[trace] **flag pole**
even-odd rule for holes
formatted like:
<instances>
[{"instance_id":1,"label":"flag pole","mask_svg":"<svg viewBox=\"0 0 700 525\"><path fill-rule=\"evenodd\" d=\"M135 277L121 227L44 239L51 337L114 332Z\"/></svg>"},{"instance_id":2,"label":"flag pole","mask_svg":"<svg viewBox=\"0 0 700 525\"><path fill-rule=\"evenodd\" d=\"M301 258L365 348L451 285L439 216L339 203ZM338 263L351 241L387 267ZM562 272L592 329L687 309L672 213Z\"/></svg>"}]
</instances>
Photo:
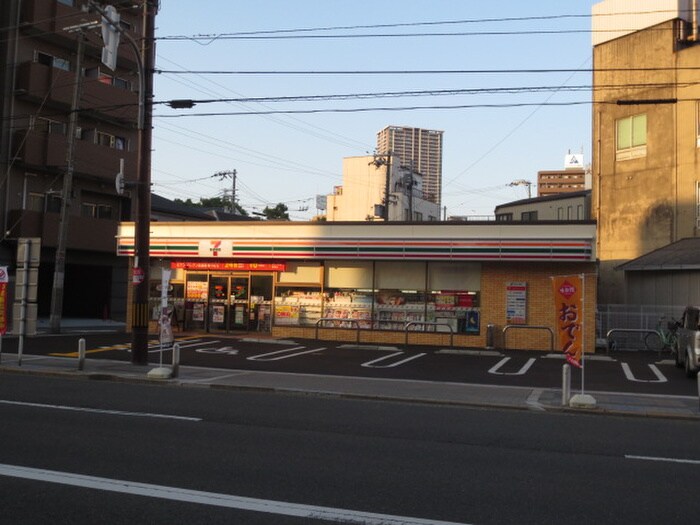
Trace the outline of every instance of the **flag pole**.
<instances>
[{"instance_id":1,"label":"flag pole","mask_svg":"<svg viewBox=\"0 0 700 525\"><path fill-rule=\"evenodd\" d=\"M581 319L581 331L582 329L581 344L582 349L581 352L581 391L582 395L585 394L584 382L585 376L585 341L586 343L585 334L585 314L586 310L585 301L586 297L585 290L586 289L585 282L585 274L580 274L582 286L582 290L581 307L582 312Z\"/></svg>"}]
</instances>

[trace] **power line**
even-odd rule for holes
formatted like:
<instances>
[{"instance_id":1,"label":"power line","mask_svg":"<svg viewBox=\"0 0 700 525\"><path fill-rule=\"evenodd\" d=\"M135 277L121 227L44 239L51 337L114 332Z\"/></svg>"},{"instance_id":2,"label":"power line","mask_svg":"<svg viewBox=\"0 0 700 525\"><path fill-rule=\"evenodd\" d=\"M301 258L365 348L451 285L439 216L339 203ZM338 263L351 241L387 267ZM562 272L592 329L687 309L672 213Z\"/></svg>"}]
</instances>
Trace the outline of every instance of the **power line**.
<instances>
[{"instance_id":1,"label":"power line","mask_svg":"<svg viewBox=\"0 0 700 525\"><path fill-rule=\"evenodd\" d=\"M587 68L583 69L567 68L510 69L437 69L431 70L427 69L421 70L173 70L155 69L154 72L159 74L180 75L306 75L402 75L471 75L496 74L540 74L563 73L583 73L632 72L695 71L699 70L700 66L680 66L678 67L649 67Z\"/></svg>"},{"instance_id":2,"label":"power line","mask_svg":"<svg viewBox=\"0 0 700 525\"><path fill-rule=\"evenodd\" d=\"M221 39L266 38L311 38L315 36L306 33L334 31L348 31L372 29L384 29L429 26L498 23L526 22L537 21L560 21L564 19L588 19L608 17L669 13L675 15L678 11L668 10L645 10L614 13L594 14L569 14L488 18L414 22L383 24L332 26L305 28L247 31L214 34L180 35L158 37L159 40L168 41L197 41L204 40L209 41L204 46ZM421 36L421 34L403 34L395 35L382 33L378 35L370 35L379 37L404 36ZM349 35L357 37L363 37L369 35ZM330 38L343 36L329 35Z\"/></svg>"}]
</instances>

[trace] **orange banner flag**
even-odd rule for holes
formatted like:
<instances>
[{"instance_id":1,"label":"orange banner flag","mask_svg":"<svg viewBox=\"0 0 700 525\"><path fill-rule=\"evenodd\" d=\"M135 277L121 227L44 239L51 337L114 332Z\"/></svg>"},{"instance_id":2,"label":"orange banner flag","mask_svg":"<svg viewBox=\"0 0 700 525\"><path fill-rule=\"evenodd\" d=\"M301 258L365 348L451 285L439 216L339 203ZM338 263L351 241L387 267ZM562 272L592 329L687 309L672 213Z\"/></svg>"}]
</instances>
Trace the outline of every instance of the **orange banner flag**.
<instances>
[{"instance_id":1,"label":"orange banner flag","mask_svg":"<svg viewBox=\"0 0 700 525\"><path fill-rule=\"evenodd\" d=\"M583 284L582 276L576 275L572 276L561 276L553 277L553 288L556 313L556 327L558 338L558 348L564 352L567 361L574 366L581 367L581 360L583 349L583 306L582 302Z\"/></svg>"}]
</instances>

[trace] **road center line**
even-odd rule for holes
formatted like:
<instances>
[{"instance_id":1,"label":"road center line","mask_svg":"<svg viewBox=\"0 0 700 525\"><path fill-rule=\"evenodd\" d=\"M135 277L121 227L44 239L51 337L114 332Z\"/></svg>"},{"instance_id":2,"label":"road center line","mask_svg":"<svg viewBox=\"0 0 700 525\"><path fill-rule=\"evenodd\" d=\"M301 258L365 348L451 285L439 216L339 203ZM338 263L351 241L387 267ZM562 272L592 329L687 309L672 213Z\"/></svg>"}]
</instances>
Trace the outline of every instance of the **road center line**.
<instances>
[{"instance_id":1,"label":"road center line","mask_svg":"<svg viewBox=\"0 0 700 525\"><path fill-rule=\"evenodd\" d=\"M0 475L5 476L107 491L156 498L214 506L319 520L366 525L467 525L458 523L364 512L337 508L317 506L199 491L149 484L82 475L63 472L0 464Z\"/></svg>"},{"instance_id":2,"label":"road center line","mask_svg":"<svg viewBox=\"0 0 700 525\"><path fill-rule=\"evenodd\" d=\"M0 404L38 408L42 408L71 411L95 413L121 416L144 417L181 420L185 421L200 422L201 418L163 414L138 412L121 411L79 407L75 407L63 405L57 405L38 403L25 402L6 400L0 400Z\"/></svg>"},{"instance_id":3,"label":"road center line","mask_svg":"<svg viewBox=\"0 0 700 525\"><path fill-rule=\"evenodd\" d=\"M700 465L700 460L695 460L676 458L657 457L653 457L633 455L625 455L624 457L627 459L663 462L669 462L676 463L689 464Z\"/></svg>"}]
</instances>

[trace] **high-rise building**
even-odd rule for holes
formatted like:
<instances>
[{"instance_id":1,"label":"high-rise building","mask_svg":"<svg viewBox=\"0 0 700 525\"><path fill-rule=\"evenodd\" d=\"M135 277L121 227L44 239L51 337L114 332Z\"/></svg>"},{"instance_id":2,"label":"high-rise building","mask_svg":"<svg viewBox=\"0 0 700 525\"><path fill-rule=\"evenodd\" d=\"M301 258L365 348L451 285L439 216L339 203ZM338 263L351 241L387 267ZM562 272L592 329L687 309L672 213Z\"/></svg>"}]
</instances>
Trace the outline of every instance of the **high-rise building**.
<instances>
[{"instance_id":1,"label":"high-rise building","mask_svg":"<svg viewBox=\"0 0 700 525\"><path fill-rule=\"evenodd\" d=\"M401 166L407 169L416 171L421 174L423 182L423 199L440 205L442 185L442 165L443 131L438 131L418 128L389 126L377 133L377 153L382 154L391 153L400 159Z\"/></svg>"},{"instance_id":2,"label":"high-rise building","mask_svg":"<svg viewBox=\"0 0 700 525\"><path fill-rule=\"evenodd\" d=\"M0 217L1 222L0 265L9 267L13 279L18 238L39 238L41 243L37 303L39 316L48 317L51 297L59 235L65 181L70 180L67 204L67 240L65 244L63 317L124 318L128 267L115 253L115 237L119 222L131 219L131 191L120 196L115 186L115 177L123 160L125 180L132 182L137 178L139 80L135 55L123 36L117 52L116 70L110 69L100 62L103 45L99 14L87 11L87 0L3 0L0 4L0 162ZM145 2L111 1L119 13L121 29L137 42L141 41Z\"/></svg>"}]
</instances>

